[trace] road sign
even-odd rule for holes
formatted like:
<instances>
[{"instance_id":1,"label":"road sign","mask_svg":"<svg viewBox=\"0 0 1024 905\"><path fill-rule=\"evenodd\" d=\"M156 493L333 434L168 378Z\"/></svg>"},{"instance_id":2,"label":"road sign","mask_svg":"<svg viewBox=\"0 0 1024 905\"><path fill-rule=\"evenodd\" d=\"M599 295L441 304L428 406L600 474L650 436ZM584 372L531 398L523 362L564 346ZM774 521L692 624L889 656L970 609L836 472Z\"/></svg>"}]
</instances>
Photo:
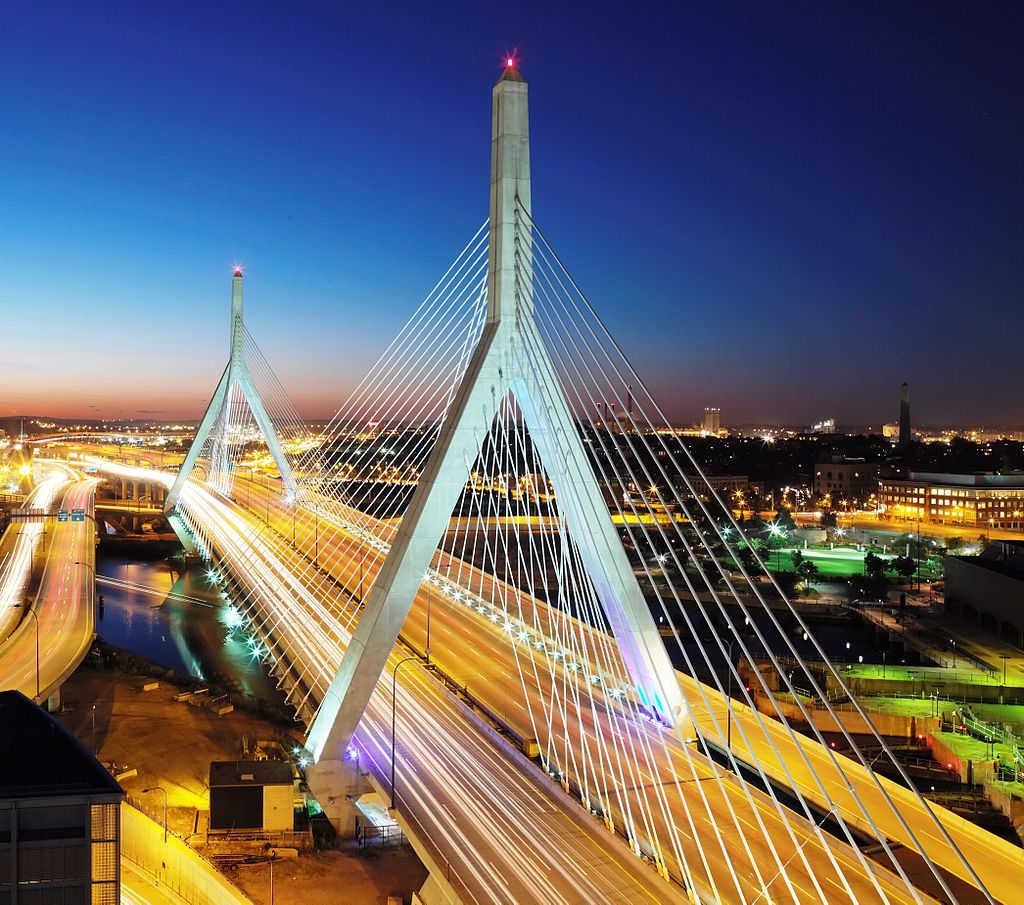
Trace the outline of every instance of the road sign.
<instances>
[{"instance_id":1,"label":"road sign","mask_svg":"<svg viewBox=\"0 0 1024 905\"><path fill-rule=\"evenodd\" d=\"M57 517L58 522L67 522L69 514L67 510L58 510Z\"/></svg>"},{"instance_id":2,"label":"road sign","mask_svg":"<svg viewBox=\"0 0 1024 905\"><path fill-rule=\"evenodd\" d=\"M84 522L85 518L85 513L84 509L71 509L71 522Z\"/></svg>"}]
</instances>

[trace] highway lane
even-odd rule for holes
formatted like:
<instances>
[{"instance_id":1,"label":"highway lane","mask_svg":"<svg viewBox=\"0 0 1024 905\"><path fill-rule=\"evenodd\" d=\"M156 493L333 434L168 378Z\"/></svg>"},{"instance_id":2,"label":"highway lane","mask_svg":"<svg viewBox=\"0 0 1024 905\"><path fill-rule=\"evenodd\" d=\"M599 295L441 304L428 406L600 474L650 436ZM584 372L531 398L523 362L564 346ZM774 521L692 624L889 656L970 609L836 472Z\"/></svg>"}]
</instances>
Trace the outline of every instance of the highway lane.
<instances>
[{"instance_id":1,"label":"highway lane","mask_svg":"<svg viewBox=\"0 0 1024 905\"><path fill-rule=\"evenodd\" d=\"M32 610L36 616L25 615L0 650L0 689L17 688L30 697L45 700L74 670L88 651L94 633L93 574L95 555L95 527L91 517L82 522L53 522L49 530L52 534L39 587ZM95 478L72 482L59 497L61 508L80 508L92 515L96 483ZM37 627L39 644L38 696L37 694L36 639Z\"/></svg>"},{"instance_id":2,"label":"highway lane","mask_svg":"<svg viewBox=\"0 0 1024 905\"><path fill-rule=\"evenodd\" d=\"M48 536L48 525L44 522L19 522L11 523L0 538L0 642L7 638L22 616L21 606L30 583L33 559L38 547ZM22 509L36 509L49 512L62 487L74 477L74 472L59 463L40 460L35 464L40 473L38 482L26 499Z\"/></svg>"}]
</instances>

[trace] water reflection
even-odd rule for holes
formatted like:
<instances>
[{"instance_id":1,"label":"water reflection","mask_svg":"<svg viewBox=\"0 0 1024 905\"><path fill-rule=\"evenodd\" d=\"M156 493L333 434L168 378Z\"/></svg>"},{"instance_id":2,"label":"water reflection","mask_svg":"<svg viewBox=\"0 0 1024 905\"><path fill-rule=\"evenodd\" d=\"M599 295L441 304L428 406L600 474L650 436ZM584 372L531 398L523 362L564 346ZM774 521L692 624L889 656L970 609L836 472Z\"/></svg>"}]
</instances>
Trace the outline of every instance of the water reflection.
<instances>
[{"instance_id":1,"label":"water reflection","mask_svg":"<svg viewBox=\"0 0 1024 905\"><path fill-rule=\"evenodd\" d=\"M97 629L97 634L110 644L143 656L164 667L188 674L215 685L276 702L283 701L283 696L265 670L262 660L265 649L249 641L244 620L225 589L201 567L191 567L182 575L176 574L165 561L139 561L101 554L97 558L97 573L113 582L97 585L104 603Z\"/></svg>"}]
</instances>

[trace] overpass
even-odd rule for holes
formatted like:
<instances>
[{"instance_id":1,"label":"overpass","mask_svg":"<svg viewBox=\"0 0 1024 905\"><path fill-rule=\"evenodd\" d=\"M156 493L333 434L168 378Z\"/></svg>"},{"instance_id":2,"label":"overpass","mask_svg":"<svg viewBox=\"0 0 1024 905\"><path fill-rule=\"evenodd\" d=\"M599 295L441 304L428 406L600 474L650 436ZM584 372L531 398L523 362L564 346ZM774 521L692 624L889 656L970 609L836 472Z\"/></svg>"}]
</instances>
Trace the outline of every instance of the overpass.
<instances>
[{"instance_id":1,"label":"overpass","mask_svg":"<svg viewBox=\"0 0 1024 905\"><path fill-rule=\"evenodd\" d=\"M48 701L52 709L59 706L60 687L74 671L88 652L95 633L95 526L93 504L97 480L92 478L68 480L65 476L62 488L55 493L48 508L67 511L81 509L86 517L81 521L57 521L55 512L51 513L43 552L45 556L34 599L29 602L25 596L27 581L19 585L20 600L8 600L7 612L16 622L0 649L0 687L17 689L38 702Z\"/></svg>"}]
</instances>

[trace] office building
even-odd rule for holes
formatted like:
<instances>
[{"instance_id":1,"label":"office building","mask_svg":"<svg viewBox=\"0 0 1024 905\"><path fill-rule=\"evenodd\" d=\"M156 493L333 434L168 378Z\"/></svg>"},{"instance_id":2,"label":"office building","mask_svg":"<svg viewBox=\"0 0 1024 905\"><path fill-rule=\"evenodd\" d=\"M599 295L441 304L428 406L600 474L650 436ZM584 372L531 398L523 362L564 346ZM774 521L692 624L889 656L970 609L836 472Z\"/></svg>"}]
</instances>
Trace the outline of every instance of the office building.
<instances>
[{"instance_id":1,"label":"office building","mask_svg":"<svg viewBox=\"0 0 1024 905\"><path fill-rule=\"evenodd\" d=\"M946 474L911 472L905 479L883 479L879 493L880 507L887 518L904 521L920 521L970 527L1024 530L1024 473L1002 474Z\"/></svg>"}]
</instances>

